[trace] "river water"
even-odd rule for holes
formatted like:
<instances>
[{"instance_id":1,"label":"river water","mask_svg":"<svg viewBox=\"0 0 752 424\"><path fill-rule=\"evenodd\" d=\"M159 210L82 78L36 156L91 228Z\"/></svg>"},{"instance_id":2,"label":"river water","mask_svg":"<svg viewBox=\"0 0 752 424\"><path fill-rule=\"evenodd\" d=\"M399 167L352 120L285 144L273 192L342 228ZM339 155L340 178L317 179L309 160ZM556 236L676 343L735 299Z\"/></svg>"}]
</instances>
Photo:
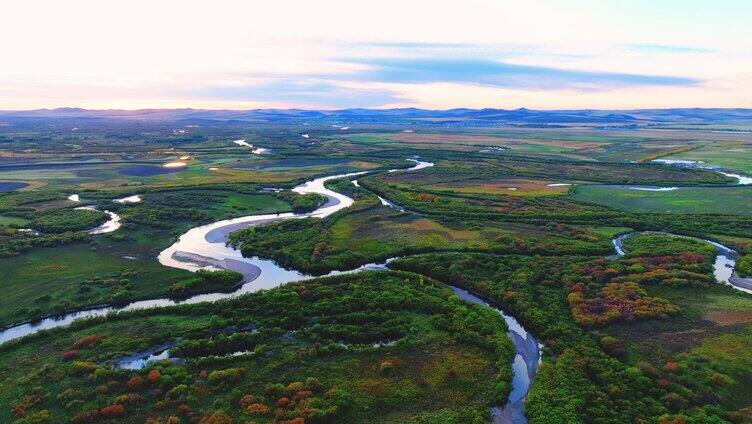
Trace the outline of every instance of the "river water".
<instances>
[{"instance_id":1,"label":"river water","mask_svg":"<svg viewBox=\"0 0 752 424\"><path fill-rule=\"evenodd\" d=\"M493 309L501 315L507 324L508 330L507 334L514 344L516 354L513 364L513 380L507 404L502 407L497 406L492 408L491 415L493 424L523 424L527 422L524 412L524 401L541 362L541 350L542 346L530 333L525 330L515 318L506 314L500 309L494 307L479 297L463 289L451 286L456 295L467 302L484 306Z\"/></svg>"},{"instance_id":2,"label":"river water","mask_svg":"<svg viewBox=\"0 0 752 424\"><path fill-rule=\"evenodd\" d=\"M329 199L324 205L310 213L296 214L291 213L254 215L219 221L193 228L181 236L179 240L159 254L158 259L163 265L193 271L204 268L213 269L231 269L244 274L244 282L236 291L229 293L211 293L196 295L180 301L167 298L161 298L135 301L123 306L103 306L84 309L58 316L46 318L33 323L26 323L10 327L0 332L0 344L4 342L35 333L41 330L67 326L77 319L104 315L111 312L189 304L225 299L260 290L273 288L288 282L313 278L313 276L282 268L271 260L256 257L244 258L240 251L225 244L230 233L239 229L257 225L264 225L288 219L299 219L311 217L323 218L352 205L353 199L328 189L324 185L327 181L362 175L367 172L359 172L318 178L292 189L300 194L317 193L325 196ZM409 172L431 167L433 163L416 160L410 160L416 163L413 167L396 171ZM356 272L361 270L377 268L378 264L368 264L347 272ZM344 271L333 271L330 275L340 274ZM111 220L104 224L112 228Z\"/></svg>"}]
</instances>

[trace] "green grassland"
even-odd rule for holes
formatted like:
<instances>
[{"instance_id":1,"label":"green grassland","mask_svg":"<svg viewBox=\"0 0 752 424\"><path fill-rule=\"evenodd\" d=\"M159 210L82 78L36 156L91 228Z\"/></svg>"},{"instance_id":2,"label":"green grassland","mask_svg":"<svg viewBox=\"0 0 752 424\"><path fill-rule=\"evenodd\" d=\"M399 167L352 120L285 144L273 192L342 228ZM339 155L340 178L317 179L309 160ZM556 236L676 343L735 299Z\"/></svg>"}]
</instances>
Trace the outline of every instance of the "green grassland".
<instances>
[{"instance_id":1,"label":"green grassland","mask_svg":"<svg viewBox=\"0 0 752 424\"><path fill-rule=\"evenodd\" d=\"M144 194L142 203L118 206L118 213L123 217L123 227L111 234L91 237L88 242L34 250L14 257L0 258L0 265L6 276L3 280L8 293L0 302L0 326L49 314L91 305L166 296L172 285L190 278L190 272L161 266L156 260L158 253L176 240L178 236L193 226L203 222L250 214L286 212L292 209L285 200L266 194L248 194L225 190L179 190Z\"/></svg>"},{"instance_id":2,"label":"green grassland","mask_svg":"<svg viewBox=\"0 0 752 424\"><path fill-rule=\"evenodd\" d=\"M382 206L371 206L352 213L338 215L326 220L311 219L286 221L268 226L254 227L234 233L231 237L232 242L239 245L246 256L272 257L283 265L315 273L323 273L337 269L347 269L401 255L445 250L539 254L553 254L557 252L575 252L585 254L608 254L611 250L610 239L597 232L566 226L538 227L533 225L520 224L486 223L481 226L458 222L444 222L410 213L401 213L391 208Z\"/></svg>"},{"instance_id":3,"label":"green grassland","mask_svg":"<svg viewBox=\"0 0 752 424\"><path fill-rule=\"evenodd\" d=\"M618 186L584 185L579 185L573 191L570 197L575 200L611 207L620 210L630 212L677 213L686 214L730 214L747 216L752 214L752 191L747 187L702 187L690 188L682 187L677 190L660 192L636 190Z\"/></svg>"},{"instance_id":4,"label":"green grassland","mask_svg":"<svg viewBox=\"0 0 752 424\"><path fill-rule=\"evenodd\" d=\"M178 281L189 277L191 273L161 266L150 256L151 250L139 250L125 243L104 241L94 245L80 244L36 250L17 257L0 258L0 265L4 271L3 287L7 294L0 300L0 323L5 325L58 311L70 310L82 306L110 303L118 292L125 291L133 298L147 298L166 294L168 287ZM103 280L99 282L85 283L95 279ZM128 275L123 277L123 270Z\"/></svg>"},{"instance_id":5,"label":"green grassland","mask_svg":"<svg viewBox=\"0 0 752 424\"><path fill-rule=\"evenodd\" d=\"M22 226L28 223L30 221L26 219L10 216L0 216L0 225L7 226Z\"/></svg>"},{"instance_id":6,"label":"green grassland","mask_svg":"<svg viewBox=\"0 0 752 424\"><path fill-rule=\"evenodd\" d=\"M743 143L735 143L729 142L725 143L713 142L703 143L701 148L675 155L667 156L668 159L677 159L702 161L709 165L719 166L746 174L752 174L752 146L749 142Z\"/></svg>"}]
</instances>

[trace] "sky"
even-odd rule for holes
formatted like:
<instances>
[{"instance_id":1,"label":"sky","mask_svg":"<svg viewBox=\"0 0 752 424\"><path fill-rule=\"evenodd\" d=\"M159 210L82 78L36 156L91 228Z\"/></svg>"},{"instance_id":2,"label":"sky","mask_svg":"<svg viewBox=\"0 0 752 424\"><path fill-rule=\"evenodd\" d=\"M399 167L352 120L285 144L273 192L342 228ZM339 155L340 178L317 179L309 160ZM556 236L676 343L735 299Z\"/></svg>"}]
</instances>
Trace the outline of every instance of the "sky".
<instances>
[{"instance_id":1,"label":"sky","mask_svg":"<svg viewBox=\"0 0 752 424\"><path fill-rule=\"evenodd\" d=\"M0 10L0 109L11 110L63 107L102 109L178 108L246 109L257 108L295 108L316 109L416 107L435 109L457 108L610 109L685 107L752 107L752 3L748 0L461 0L381 0L376 2L327 0L204 0L3 0Z\"/></svg>"}]
</instances>

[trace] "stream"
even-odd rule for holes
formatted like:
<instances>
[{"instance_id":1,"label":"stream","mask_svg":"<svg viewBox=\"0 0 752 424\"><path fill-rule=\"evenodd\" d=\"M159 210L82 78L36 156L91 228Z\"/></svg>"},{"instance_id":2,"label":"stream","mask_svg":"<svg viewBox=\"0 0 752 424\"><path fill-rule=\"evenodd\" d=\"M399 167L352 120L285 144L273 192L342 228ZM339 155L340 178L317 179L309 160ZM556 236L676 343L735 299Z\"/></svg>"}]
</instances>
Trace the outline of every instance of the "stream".
<instances>
[{"instance_id":1,"label":"stream","mask_svg":"<svg viewBox=\"0 0 752 424\"><path fill-rule=\"evenodd\" d=\"M493 309L502 316L508 327L507 335L514 344L516 354L513 364L513 380L507 404L503 407L495 406L491 408L491 419L494 424L523 424L527 422L524 412L524 401L541 362L541 351L542 345L530 334L525 330L515 318L508 315L500 309L496 308L481 298L461 288L450 286L456 295L465 301Z\"/></svg>"}]
</instances>

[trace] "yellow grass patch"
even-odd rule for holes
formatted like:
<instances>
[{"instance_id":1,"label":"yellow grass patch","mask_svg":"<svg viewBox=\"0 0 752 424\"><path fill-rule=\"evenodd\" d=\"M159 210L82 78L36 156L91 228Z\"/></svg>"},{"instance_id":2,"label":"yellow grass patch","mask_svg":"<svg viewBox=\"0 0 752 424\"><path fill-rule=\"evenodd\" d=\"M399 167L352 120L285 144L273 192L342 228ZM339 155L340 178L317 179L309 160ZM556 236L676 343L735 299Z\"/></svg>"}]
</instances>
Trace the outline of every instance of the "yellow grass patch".
<instances>
[{"instance_id":1,"label":"yellow grass patch","mask_svg":"<svg viewBox=\"0 0 752 424\"><path fill-rule=\"evenodd\" d=\"M752 311L739 311L717 310L708 311L704 316L705 319L711 321L720 326L728 326L740 324L752 323Z\"/></svg>"}]
</instances>

